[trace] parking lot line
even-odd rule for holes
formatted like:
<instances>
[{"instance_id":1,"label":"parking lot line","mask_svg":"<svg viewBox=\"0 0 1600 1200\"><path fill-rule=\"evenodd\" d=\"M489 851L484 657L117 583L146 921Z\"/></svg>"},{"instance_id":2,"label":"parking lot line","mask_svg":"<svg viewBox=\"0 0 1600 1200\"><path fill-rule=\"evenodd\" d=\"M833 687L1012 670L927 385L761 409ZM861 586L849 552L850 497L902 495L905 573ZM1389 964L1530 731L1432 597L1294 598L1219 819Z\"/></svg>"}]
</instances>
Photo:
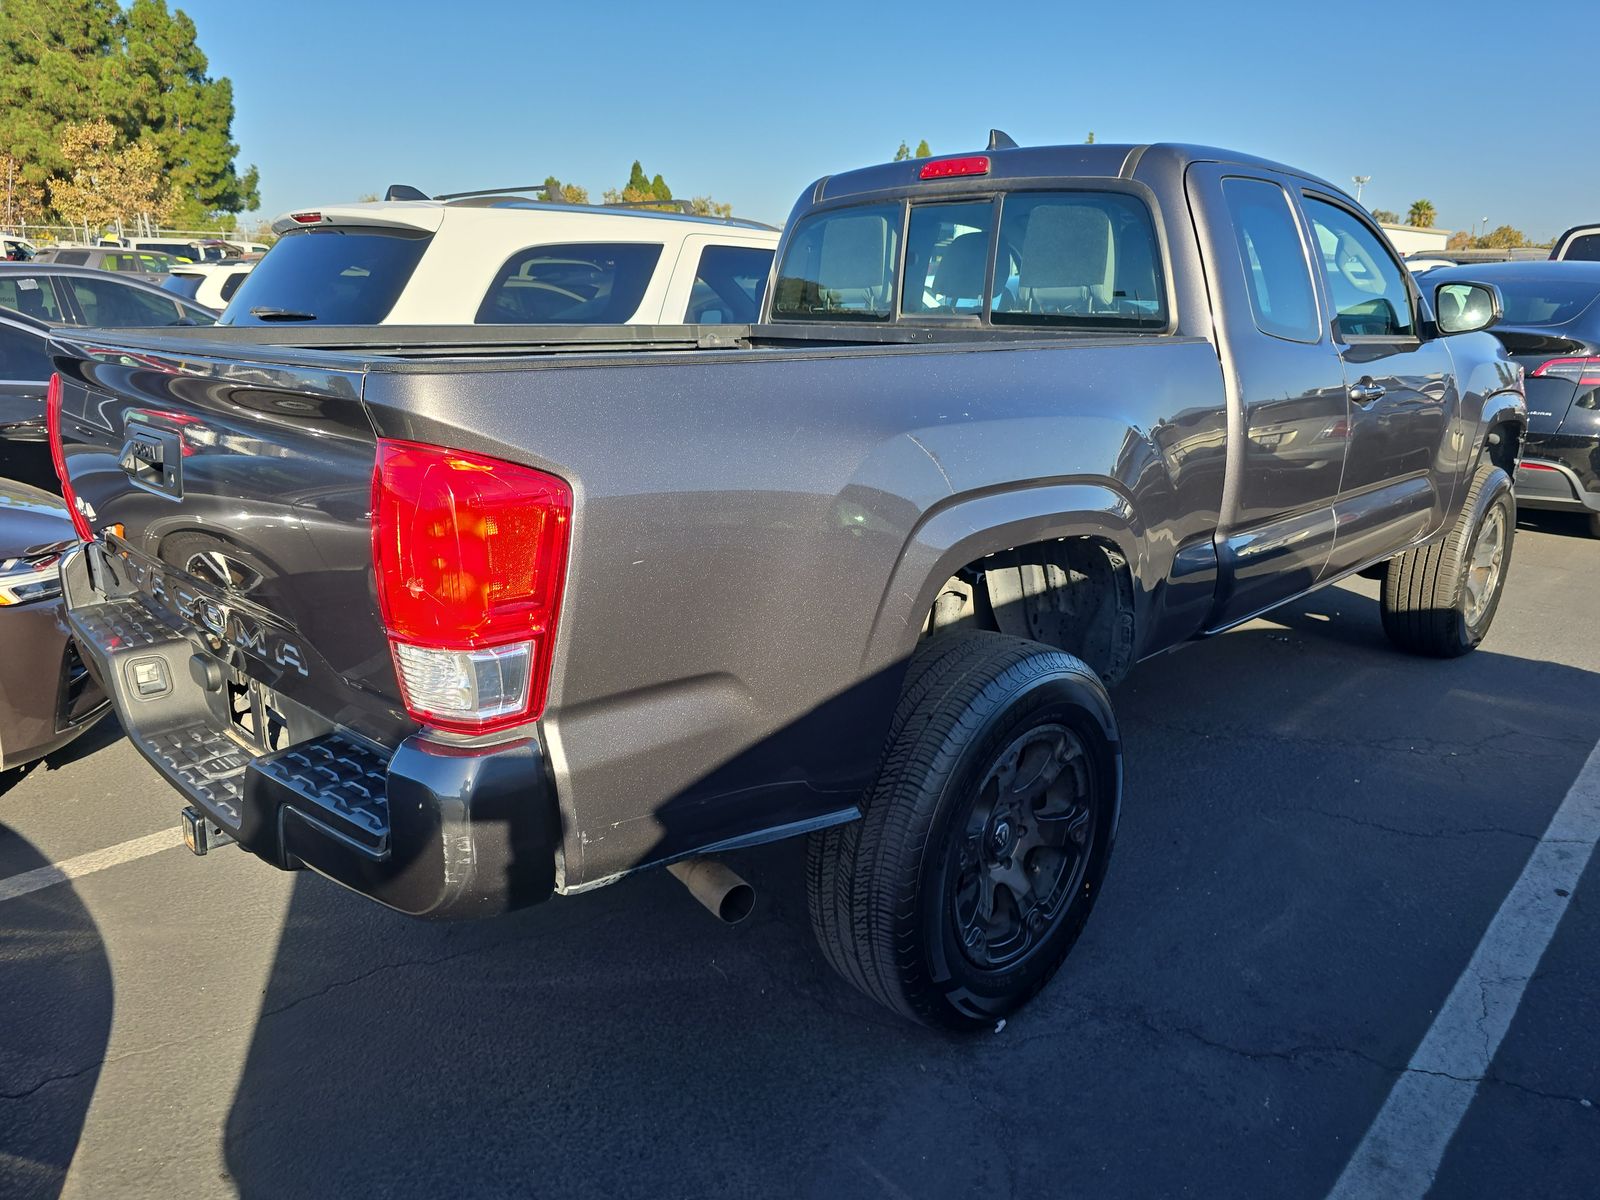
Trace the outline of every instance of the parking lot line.
<instances>
[{"instance_id":1,"label":"parking lot line","mask_svg":"<svg viewBox=\"0 0 1600 1200\"><path fill-rule=\"evenodd\" d=\"M1331 1192L1330 1200L1421 1197L1429 1191L1453 1134L1467 1112L1593 852L1600 833L1600 747L1596 745L1488 928L1473 956Z\"/></svg>"},{"instance_id":2,"label":"parking lot line","mask_svg":"<svg viewBox=\"0 0 1600 1200\"><path fill-rule=\"evenodd\" d=\"M73 879L165 850L183 844L182 830L170 828L158 832L68 859L61 863L33 869L0 881L0 902L20 897L61 882Z\"/></svg>"}]
</instances>

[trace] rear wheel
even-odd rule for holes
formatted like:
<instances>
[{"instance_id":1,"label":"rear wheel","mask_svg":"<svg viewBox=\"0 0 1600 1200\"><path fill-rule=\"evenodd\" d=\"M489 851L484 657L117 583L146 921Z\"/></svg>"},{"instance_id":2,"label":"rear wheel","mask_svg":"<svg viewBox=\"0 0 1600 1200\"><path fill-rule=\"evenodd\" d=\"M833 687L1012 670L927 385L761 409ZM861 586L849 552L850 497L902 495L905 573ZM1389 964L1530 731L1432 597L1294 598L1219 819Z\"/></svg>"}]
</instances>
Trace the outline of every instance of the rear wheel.
<instances>
[{"instance_id":1,"label":"rear wheel","mask_svg":"<svg viewBox=\"0 0 1600 1200\"><path fill-rule=\"evenodd\" d=\"M1055 973L1081 931L1104 879L1119 810L1121 775L1120 745L1108 697L1101 682L1081 660L1041 644L992 633L966 633L935 639L922 653L897 711L886 758L860 822L814 835L807 852L812 921L825 955L841 974L874 1000L926 1024L957 1029L983 1027L1027 1002Z\"/></svg>"},{"instance_id":2,"label":"rear wheel","mask_svg":"<svg viewBox=\"0 0 1600 1200\"><path fill-rule=\"evenodd\" d=\"M1488 632L1499 603L1510 562L1516 524L1516 507L1510 478L1503 469L1486 463L1475 474L1455 524L1445 539L1414 549L1388 562L1381 602L1384 630L1395 644L1409 652L1438 657L1455 657L1473 650Z\"/></svg>"}]
</instances>

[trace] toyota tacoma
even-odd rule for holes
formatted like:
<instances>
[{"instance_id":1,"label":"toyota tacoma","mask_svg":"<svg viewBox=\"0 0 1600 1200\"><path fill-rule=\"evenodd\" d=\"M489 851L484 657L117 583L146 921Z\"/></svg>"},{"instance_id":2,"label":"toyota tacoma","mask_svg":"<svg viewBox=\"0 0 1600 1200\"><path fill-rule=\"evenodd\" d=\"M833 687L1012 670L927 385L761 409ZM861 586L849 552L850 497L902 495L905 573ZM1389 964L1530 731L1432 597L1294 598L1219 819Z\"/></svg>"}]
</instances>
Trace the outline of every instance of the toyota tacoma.
<instances>
[{"instance_id":1,"label":"toyota tacoma","mask_svg":"<svg viewBox=\"0 0 1600 1200\"><path fill-rule=\"evenodd\" d=\"M1063 961L1103 887L1122 800L1123 750L1110 689L1143 659L1221 631L1357 572L1382 577L1382 626L1401 649L1438 658L1470 652L1490 629L1512 555L1515 469L1526 422L1521 371L1489 333L1501 305L1494 287L1462 279L1424 296L1368 214L1337 188L1293 168L1225 151L1179 145L1019 147L997 131L982 152L855 169L806 187L785 229L755 325L639 328L255 327L158 334L57 331L49 413L56 462L82 543L61 566L70 622L131 739L182 795L193 849L232 840L279 869L309 868L396 909L420 916L478 916L587 890L661 864L705 885L717 854L805 835L811 916L826 958L869 998L934 1027L989 1025L1039 991Z\"/></svg>"}]
</instances>

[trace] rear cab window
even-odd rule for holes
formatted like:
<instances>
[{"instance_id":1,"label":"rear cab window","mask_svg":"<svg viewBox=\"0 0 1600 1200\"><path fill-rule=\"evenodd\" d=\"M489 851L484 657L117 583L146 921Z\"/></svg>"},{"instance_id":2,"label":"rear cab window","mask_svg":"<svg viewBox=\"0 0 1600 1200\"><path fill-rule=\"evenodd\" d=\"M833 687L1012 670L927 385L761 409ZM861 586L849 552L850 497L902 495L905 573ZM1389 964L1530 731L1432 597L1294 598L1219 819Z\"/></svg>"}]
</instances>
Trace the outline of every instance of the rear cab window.
<instances>
[{"instance_id":1,"label":"rear cab window","mask_svg":"<svg viewBox=\"0 0 1600 1200\"><path fill-rule=\"evenodd\" d=\"M256 325L282 322L360 325L381 323L395 304L432 238L422 231L370 227L298 229L282 235L271 254L263 258L239 288L219 323L225 325Z\"/></svg>"},{"instance_id":2,"label":"rear cab window","mask_svg":"<svg viewBox=\"0 0 1600 1200\"><path fill-rule=\"evenodd\" d=\"M661 242L552 244L526 248L511 256L497 273L481 303L474 321L479 324L622 324L634 317L654 274L663 249Z\"/></svg>"},{"instance_id":3,"label":"rear cab window","mask_svg":"<svg viewBox=\"0 0 1600 1200\"><path fill-rule=\"evenodd\" d=\"M855 205L821 211L802 218L789 238L776 280L771 316L776 321L903 320L1067 329L1110 332L1165 331L1169 324L1161 257L1150 208L1137 196L1119 190L1014 190L995 196Z\"/></svg>"}]
</instances>

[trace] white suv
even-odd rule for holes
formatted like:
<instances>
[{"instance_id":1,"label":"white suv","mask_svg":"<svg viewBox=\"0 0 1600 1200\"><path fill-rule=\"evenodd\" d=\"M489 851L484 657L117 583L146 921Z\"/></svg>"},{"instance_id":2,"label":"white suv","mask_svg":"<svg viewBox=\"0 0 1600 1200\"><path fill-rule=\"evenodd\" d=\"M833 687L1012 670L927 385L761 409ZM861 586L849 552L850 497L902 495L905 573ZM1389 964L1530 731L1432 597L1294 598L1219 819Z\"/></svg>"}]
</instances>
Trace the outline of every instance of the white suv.
<instances>
[{"instance_id":1,"label":"white suv","mask_svg":"<svg viewBox=\"0 0 1600 1200\"><path fill-rule=\"evenodd\" d=\"M272 224L280 238L236 292L220 320L225 325L304 323L347 325L562 324L685 324L754 322L780 231L755 222L617 207L556 204L500 195L345 204L289 213Z\"/></svg>"}]
</instances>

